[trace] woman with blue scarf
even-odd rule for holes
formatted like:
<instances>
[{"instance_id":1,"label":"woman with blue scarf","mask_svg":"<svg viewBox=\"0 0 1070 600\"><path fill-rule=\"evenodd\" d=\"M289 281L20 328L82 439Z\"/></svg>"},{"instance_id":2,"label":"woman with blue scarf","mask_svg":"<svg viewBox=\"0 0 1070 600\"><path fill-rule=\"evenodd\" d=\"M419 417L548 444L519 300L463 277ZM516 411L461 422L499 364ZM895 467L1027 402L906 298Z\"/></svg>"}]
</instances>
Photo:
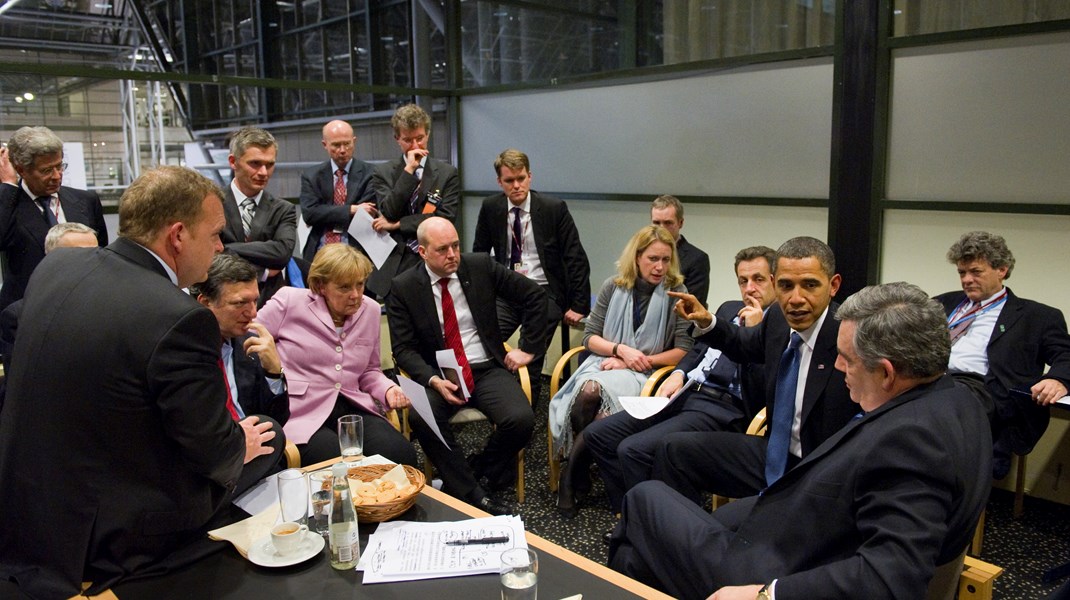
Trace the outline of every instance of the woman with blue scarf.
<instances>
[{"instance_id":1,"label":"woman with blue scarf","mask_svg":"<svg viewBox=\"0 0 1070 600\"><path fill-rule=\"evenodd\" d=\"M606 280L587 319L583 344L591 354L550 401L549 420L557 454L568 458L559 480L558 512L569 519L577 515L575 493L585 494L590 488L589 471L591 457L585 446L582 430L597 417L613 414L622 409L617 397L638 395L651 371L663 365L675 365L694 344L688 333L689 322L677 318L673 310L674 303L666 291L685 291L672 235L662 227L646 226L631 237L617 264L619 274Z\"/></svg>"}]
</instances>

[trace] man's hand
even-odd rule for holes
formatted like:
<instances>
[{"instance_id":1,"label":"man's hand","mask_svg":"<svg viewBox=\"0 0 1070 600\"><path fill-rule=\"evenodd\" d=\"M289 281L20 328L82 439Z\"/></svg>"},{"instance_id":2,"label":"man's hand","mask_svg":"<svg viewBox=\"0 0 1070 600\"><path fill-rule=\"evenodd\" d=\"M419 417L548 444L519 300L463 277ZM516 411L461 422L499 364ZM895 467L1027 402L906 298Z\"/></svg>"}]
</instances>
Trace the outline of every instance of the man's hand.
<instances>
[{"instance_id":1,"label":"man's hand","mask_svg":"<svg viewBox=\"0 0 1070 600\"><path fill-rule=\"evenodd\" d=\"M738 313L741 326L752 327L758 325L763 320L764 313L759 300L751 296L744 296L743 301L745 305Z\"/></svg>"},{"instance_id":2,"label":"man's hand","mask_svg":"<svg viewBox=\"0 0 1070 600\"><path fill-rule=\"evenodd\" d=\"M521 367L528 365L534 358L533 354L528 353L518 348L515 348L507 353L505 357L505 365L510 372L515 372Z\"/></svg>"},{"instance_id":3,"label":"man's hand","mask_svg":"<svg viewBox=\"0 0 1070 600\"><path fill-rule=\"evenodd\" d=\"M415 173L416 169L420 167L420 162L424 157L429 155L429 151L422 148L414 148L405 154L406 164L404 168L408 173L413 174Z\"/></svg>"},{"instance_id":4,"label":"man's hand","mask_svg":"<svg viewBox=\"0 0 1070 600\"><path fill-rule=\"evenodd\" d=\"M410 401L399 386L395 386L388 389L385 395L386 402L389 409L399 409L411 406L411 402Z\"/></svg>"},{"instance_id":5,"label":"man's hand","mask_svg":"<svg viewBox=\"0 0 1070 600\"><path fill-rule=\"evenodd\" d=\"M678 391L683 385L685 381L685 377L682 371L674 371L669 377L664 380L657 393L660 396L670 397Z\"/></svg>"},{"instance_id":6,"label":"man's hand","mask_svg":"<svg viewBox=\"0 0 1070 600\"><path fill-rule=\"evenodd\" d=\"M1067 389L1060 381L1053 379L1043 379L1030 388L1033 398L1039 405L1046 406L1054 403L1067 394Z\"/></svg>"},{"instance_id":7,"label":"man's hand","mask_svg":"<svg viewBox=\"0 0 1070 600\"><path fill-rule=\"evenodd\" d=\"M244 341L243 348L247 355L257 354L261 365L269 375L279 375L282 371L281 359L278 354L273 337L262 324L254 322L250 324L250 329L256 334Z\"/></svg>"},{"instance_id":8,"label":"man's hand","mask_svg":"<svg viewBox=\"0 0 1070 600\"><path fill-rule=\"evenodd\" d=\"M581 321L585 316L570 309L564 313L563 318L566 324L570 327L575 327L579 325Z\"/></svg>"},{"instance_id":9,"label":"man's hand","mask_svg":"<svg viewBox=\"0 0 1070 600\"><path fill-rule=\"evenodd\" d=\"M707 598L707 600L754 600L764 585L759 585L735 586L723 587L718 590Z\"/></svg>"},{"instance_id":10,"label":"man's hand","mask_svg":"<svg viewBox=\"0 0 1070 600\"><path fill-rule=\"evenodd\" d=\"M272 424L269 420L260 424L258 416L248 416L239 423L245 435L245 455L243 464L247 464L259 456L270 454L273 449L267 444L276 436L276 432L271 431Z\"/></svg>"},{"instance_id":11,"label":"man's hand","mask_svg":"<svg viewBox=\"0 0 1070 600\"><path fill-rule=\"evenodd\" d=\"M675 305L675 311L678 316L684 319L692 322L702 329L709 327L712 322L713 318L712 314L700 303L694 295L690 294L669 291L667 293L670 297L678 299Z\"/></svg>"},{"instance_id":12,"label":"man's hand","mask_svg":"<svg viewBox=\"0 0 1070 600\"><path fill-rule=\"evenodd\" d=\"M366 212L373 217L379 217L379 212L374 202L365 202L360 204L355 204L350 206L350 215L352 216L356 214L358 208Z\"/></svg>"},{"instance_id":13,"label":"man's hand","mask_svg":"<svg viewBox=\"0 0 1070 600\"><path fill-rule=\"evenodd\" d=\"M430 386L444 398L448 403L459 406L462 406L466 404L459 392L459 387L451 382L438 376L433 376L430 381Z\"/></svg>"},{"instance_id":14,"label":"man's hand","mask_svg":"<svg viewBox=\"0 0 1070 600\"><path fill-rule=\"evenodd\" d=\"M639 372L645 372L652 369L653 365L647 356L639 350L620 344L616 348L617 357L622 360L629 369Z\"/></svg>"},{"instance_id":15,"label":"man's hand","mask_svg":"<svg viewBox=\"0 0 1070 600\"><path fill-rule=\"evenodd\" d=\"M392 222L382 216L378 216L373 220L372 225L373 229L377 232L386 232L395 231L400 228L400 222Z\"/></svg>"},{"instance_id":16,"label":"man's hand","mask_svg":"<svg viewBox=\"0 0 1070 600\"><path fill-rule=\"evenodd\" d=\"M18 182L18 174L10 161L9 153L9 149L4 147L0 149L0 182L5 183L9 183L16 186Z\"/></svg>"}]
</instances>

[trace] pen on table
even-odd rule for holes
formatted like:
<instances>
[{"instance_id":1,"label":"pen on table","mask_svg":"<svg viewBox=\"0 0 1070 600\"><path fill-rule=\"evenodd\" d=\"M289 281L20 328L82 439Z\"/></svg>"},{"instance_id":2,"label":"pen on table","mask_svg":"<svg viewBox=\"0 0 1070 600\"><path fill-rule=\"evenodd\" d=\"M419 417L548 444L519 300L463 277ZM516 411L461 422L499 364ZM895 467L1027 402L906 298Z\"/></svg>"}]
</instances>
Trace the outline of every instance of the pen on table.
<instances>
[{"instance_id":1,"label":"pen on table","mask_svg":"<svg viewBox=\"0 0 1070 600\"><path fill-rule=\"evenodd\" d=\"M445 545L462 545L485 544L503 543L508 542L510 538L506 536L498 536L494 537L474 538L462 540L455 540L447 541Z\"/></svg>"}]
</instances>

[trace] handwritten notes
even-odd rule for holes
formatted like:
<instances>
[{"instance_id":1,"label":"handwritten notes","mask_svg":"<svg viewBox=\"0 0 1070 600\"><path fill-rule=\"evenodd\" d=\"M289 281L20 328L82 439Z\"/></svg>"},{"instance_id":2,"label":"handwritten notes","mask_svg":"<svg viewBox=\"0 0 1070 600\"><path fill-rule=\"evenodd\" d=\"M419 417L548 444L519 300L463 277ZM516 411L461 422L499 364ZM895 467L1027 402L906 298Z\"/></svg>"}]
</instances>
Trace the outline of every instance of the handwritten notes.
<instances>
[{"instance_id":1,"label":"handwritten notes","mask_svg":"<svg viewBox=\"0 0 1070 600\"><path fill-rule=\"evenodd\" d=\"M364 584L450 577L499 572L501 553L507 549L527 547L522 520L515 516L499 516L462 521L430 523L397 521L382 523L370 538L356 570L364 570ZM446 542L505 536L507 542L484 544L450 545Z\"/></svg>"}]
</instances>

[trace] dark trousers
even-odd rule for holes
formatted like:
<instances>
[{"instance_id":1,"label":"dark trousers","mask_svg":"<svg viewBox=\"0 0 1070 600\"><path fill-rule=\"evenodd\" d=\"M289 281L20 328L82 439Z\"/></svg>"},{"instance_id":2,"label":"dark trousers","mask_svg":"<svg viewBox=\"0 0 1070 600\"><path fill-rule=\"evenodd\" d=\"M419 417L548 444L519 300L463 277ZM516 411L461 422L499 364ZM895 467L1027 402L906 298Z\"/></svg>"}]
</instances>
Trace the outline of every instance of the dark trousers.
<instances>
[{"instance_id":1,"label":"dark trousers","mask_svg":"<svg viewBox=\"0 0 1070 600\"><path fill-rule=\"evenodd\" d=\"M250 488L264 478L285 468L285 452L286 438L281 425L270 417L261 414L248 416L257 416L260 422L270 421L272 425L271 431L275 431L276 435L269 443L272 449L270 454L259 456L243 466L242 471L237 481L233 496L238 496Z\"/></svg>"},{"instance_id":2,"label":"dark trousers","mask_svg":"<svg viewBox=\"0 0 1070 600\"><path fill-rule=\"evenodd\" d=\"M417 467L418 458L415 448L388 420L376 414L371 413L352 403L339 393L334 409L318 430L312 435L307 443L298 446L301 456L302 465L306 466L338 457L341 451L337 434L337 420L342 416L352 414L363 415L363 453L367 456L378 454L395 463Z\"/></svg>"},{"instance_id":3,"label":"dark trousers","mask_svg":"<svg viewBox=\"0 0 1070 600\"><path fill-rule=\"evenodd\" d=\"M682 432L710 432L728 430L738 431L744 415L732 404L733 397L725 392L715 391L716 399L699 398L706 392L686 392L692 396L679 398L672 404L683 407L674 411L671 405L659 413L643 420L638 419L623 411L592 423L585 430L584 437L600 469L612 510L619 513L624 494L638 483L650 479L658 446L671 434Z\"/></svg>"},{"instance_id":4,"label":"dark trousers","mask_svg":"<svg viewBox=\"0 0 1070 600\"><path fill-rule=\"evenodd\" d=\"M705 491L732 498L740 498L758 494L765 486L765 462L767 441L765 437L729 432L701 432L697 433L676 433L668 435L656 450L651 477L664 482L670 487L695 503L701 502L701 493ZM793 467L800 460L789 453L788 468Z\"/></svg>"},{"instance_id":5,"label":"dark trousers","mask_svg":"<svg viewBox=\"0 0 1070 600\"><path fill-rule=\"evenodd\" d=\"M518 452L526 446L530 439L534 428L534 414L514 375L489 361L471 366L476 388L467 405L483 412L495 427L482 452L483 462L490 465L501 465L502 470L514 466ZM485 495L453 434L448 421L460 407L450 404L431 388L427 388L427 395L438 427L449 448L444 445L415 411L410 412L410 423L426 454L436 468L443 482L443 492L469 502L479 501Z\"/></svg>"},{"instance_id":6,"label":"dark trousers","mask_svg":"<svg viewBox=\"0 0 1070 600\"><path fill-rule=\"evenodd\" d=\"M553 339L554 334L562 320L564 314L550 296L548 286L542 286L547 293L547 320L545 326L545 344L536 350L533 360L528 366L528 371L531 382L532 394L532 405L536 406L540 397L541 387L541 377L545 361L546 351ZM523 315L517 306L498 298L497 303L497 313L502 340L508 340L520 326L523 319Z\"/></svg>"}]
</instances>

